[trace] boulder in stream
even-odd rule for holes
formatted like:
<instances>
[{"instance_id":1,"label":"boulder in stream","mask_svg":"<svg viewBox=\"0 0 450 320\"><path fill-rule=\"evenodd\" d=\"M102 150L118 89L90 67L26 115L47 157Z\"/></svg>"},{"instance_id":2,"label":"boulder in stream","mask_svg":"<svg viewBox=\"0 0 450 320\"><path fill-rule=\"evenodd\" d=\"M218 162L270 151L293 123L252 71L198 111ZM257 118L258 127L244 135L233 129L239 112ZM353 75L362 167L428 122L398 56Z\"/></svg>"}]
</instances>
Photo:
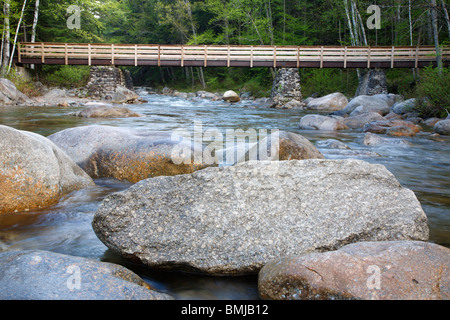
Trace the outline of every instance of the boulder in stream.
<instances>
[{"instance_id":1,"label":"boulder in stream","mask_svg":"<svg viewBox=\"0 0 450 320\"><path fill-rule=\"evenodd\" d=\"M5 126L0 126L0 213L11 213L48 207L57 203L61 197L79 189L94 185L93 181L84 171L50 140L40 135L31 132L21 131Z\"/></svg>"},{"instance_id":2,"label":"boulder in stream","mask_svg":"<svg viewBox=\"0 0 450 320\"><path fill-rule=\"evenodd\" d=\"M155 291L141 278L133 272L119 265L99 261L40 250L30 250L28 251L11 251L0 253L0 299L5 300L173 300L171 296Z\"/></svg>"},{"instance_id":3,"label":"boulder in stream","mask_svg":"<svg viewBox=\"0 0 450 320\"><path fill-rule=\"evenodd\" d=\"M250 161L233 166L209 168L189 174L170 177L158 177L141 181L124 191L107 196L95 214L92 225L95 232L101 241L113 251L126 258L152 267L190 271L219 275L232 275L254 273L271 260L286 255L298 255L309 252L335 250L347 244L360 241L408 240L428 240L427 218L418 200L412 191L403 187L385 167L358 160L332 160L314 159L285 161Z\"/></svg>"},{"instance_id":4,"label":"boulder in stream","mask_svg":"<svg viewBox=\"0 0 450 320\"><path fill-rule=\"evenodd\" d=\"M121 127L99 126L95 125L67 129L47 137L61 148L65 153L93 178L101 178L110 177L134 183L147 178L163 175L173 175L190 173L208 166L200 162L196 162L193 156L195 152L191 144L174 140L171 132L157 132ZM191 150L192 152L175 154L174 149L175 145L181 150Z\"/></svg>"},{"instance_id":5,"label":"boulder in stream","mask_svg":"<svg viewBox=\"0 0 450 320\"><path fill-rule=\"evenodd\" d=\"M336 251L320 253L313 253L297 256L283 257L274 260L265 265L260 272L258 284L260 294L263 299L288 300L334 300L338 299L365 300L450 300L450 249L436 244L419 241L380 241L378 242L360 242L344 246Z\"/></svg>"}]
</instances>

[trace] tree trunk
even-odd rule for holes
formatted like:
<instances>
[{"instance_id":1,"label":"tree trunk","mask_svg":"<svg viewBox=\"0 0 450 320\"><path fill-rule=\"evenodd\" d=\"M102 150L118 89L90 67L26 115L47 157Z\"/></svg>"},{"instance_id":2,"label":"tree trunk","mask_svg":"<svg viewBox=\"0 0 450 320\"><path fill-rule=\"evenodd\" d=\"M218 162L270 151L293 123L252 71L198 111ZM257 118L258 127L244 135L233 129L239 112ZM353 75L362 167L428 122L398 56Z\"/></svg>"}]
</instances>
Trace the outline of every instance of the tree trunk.
<instances>
[{"instance_id":1,"label":"tree trunk","mask_svg":"<svg viewBox=\"0 0 450 320\"><path fill-rule=\"evenodd\" d=\"M356 45L356 43L355 38L351 21L350 16L348 5L348 4L347 0L344 0L344 4L347 18L347 20L349 28L351 44L354 46Z\"/></svg>"},{"instance_id":2,"label":"tree trunk","mask_svg":"<svg viewBox=\"0 0 450 320\"><path fill-rule=\"evenodd\" d=\"M449 35L449 41L450 39L450 19L449 14L445 5L445 4L444 0L441 0L441 3L443 10L446 22L447 22L448 31Z\"/></svg>"},{"instance_id":3,"label":"tree trunk","mask_svg":"<svg viewBox=\"0 0 450 320\"><path fill-rule=\"evenodd\" d=\"M31 40L29 40L33 43L35 43L36 37L36 32L38 20L39 14L39 10L40 0L36 0L35 3L35 8L33 22L32 27ZM35 68L34 64L33 64L30 66L32 70L33 69Z\"/></svg>"},{"instance_id":4,"label":"tree trunk","mask_svg":"<svg viewBox=\"0 0 450 320\"><path fill-rule=\"evenodd\" d=\"M431 11L432 25L434 42L436 50L437 58L437 64L439 72L440 74L442 71L442 58L440 50L439 42L439 38L438 31L439 33L438 24L438 20L437 9L436 0L431 0Z\"/></svg>"},{"instance_id":5,"label":"tree trunk","mask_svg":"<svg viewBox=\"0 0 450 320\"><path fill-rule=\"evenodd\" d=\"M5 32L4 36L3 55L1 65L0 76L4 76L6 72L10 57L10 19L9 21L10 13L10 0L5 0L4 3L3 11L4 15L4 32Z\"/></svg>"},{"instance_id":6,"label":"tree trunk","mask_svg":"<svg viewBox=\"0 0 450 320\"><path fill-rule=\"evenodd\" d=\"M13 45L12 53L10 59L8 68L7 73L9 73L12 65L12 62L14 58L15 49L20 28L21 22L22 24L23 16L24 14L27 1L28 0L24 0L20 18L18 23L14 40Z\"/></svg>"}]
</instances>

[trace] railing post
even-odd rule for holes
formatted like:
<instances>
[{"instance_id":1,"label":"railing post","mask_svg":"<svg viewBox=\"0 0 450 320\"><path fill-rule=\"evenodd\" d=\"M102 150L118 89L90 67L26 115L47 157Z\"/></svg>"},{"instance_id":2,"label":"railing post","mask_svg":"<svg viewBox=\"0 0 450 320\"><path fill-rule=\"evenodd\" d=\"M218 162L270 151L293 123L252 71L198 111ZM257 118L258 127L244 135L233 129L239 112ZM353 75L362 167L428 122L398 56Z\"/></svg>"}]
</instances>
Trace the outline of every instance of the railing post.
<instances>
[{"instance_id":1,"label":"railing post","mask_svg":"<svg viewBox=\"0 0 450 320\"><path fill-rule=\"evenodd\" d=\"M418 62L419 56L418 58L419 52L419 46L416 46L415 61L415 67L417 70L418 66Z\"/></svg>"},{"instance_id":2,"label":"railing post","mask_svg":"<svg viewBox=\"0 0 450 320\"><path fill-rule=\"evenodd\" d=\"M344 68L347 68L347 46L345 46L344 53Z\"/></svg>"},{"instance_id":3,"label":"railing post","mask_svg":"<svg viewBox=\"0 0 450 320\"><path fill-rule=\"evenodd\" d=\"M368 58L367 67L369 69L370 69L371 63L371 50L369 45L367 53Z\"/></svg>"},{"instance_id":4,"label":"railing post","mask_svg":"<svg viewBox=\"0 0 450 320\"><path fill-rule=\"evenodd\" d=\"M277 64L277 48L278 47L274 46L274 54L273 67L276 68Z\"/></svg>"},{"instance_id":5,"label":"railing post","mask_svg":"<svg viewBox=\"0 0 450 320\"><path fill-rule=\"evenodd\" d=\"M92 63L91 56L91 45L89 42L88 47L88 65L91 66L91 61Z\"/></svg>"},{"instance_id":6,"label":"railing post","mask_svg":"<svg viewBox=\"0 0 450 320\"><path fill-rule=\"evenodd\" d=\"M159 44L158 46L158 59L157 57L158 61L158 67L162 66L161 65L161 55L160 57L161 53L161 48Z\"/></svg>"},{"instance_id":7,"label":"railing post","mask_svg":"<svg viewBox=\"0 0 450 320\"><path fill-rule=\"evenodd\" d=\"M184 47L182 44L181 49L181 67L184 67Z\"/></svg>"},{"instance_id":8,"label":"railing post","mask_svg":"<svg viewBox=\"0 0 450 320\"><path fill-rule=\"evenodd\" d=\"M135 66L138 66L138 46L139 45L135 44L134 52L135 58Z\"/></svg>"},{"instance_id":9,"label":"railing post","mask_svg":"<svg viewBox=\"0 0 450 320\"><path fill-rule=\"evenodd\" d=\"M206 69L207 65L207 45L205 45L204 48L204 66Z\"/></svg>"},{"instance_id":10,"label":"railing post","mask_svg":"<svg viewBox=\"0 0 450 320\"><path fill-rule=\"evenodd\" d=\"M68 65L68 45L69 44L65 43L65 65Z\"/></svg>"},{"instance_id":11,"label":"railing post","mask_svg":"<svg viewBox=\"0 0 450 320\"><path fill-rule=\"evenodd\" d=\"M300 47L297 47L297 68L301 67L300 66Z\"/></svg>"},{"instance_id":12,"label":"railing post","mask_svg":"<svg viewBox=\"0 0 450 320\"><path fill-rule=\"evenodd\" d=\"M43 65L45 62L45 56L44 47L44 43L41 43L41 55L42 53L41 61Z\"/></svg>"},{"instance_id":13,"label":"railing post","mask_svg":"<svg viewBox=\"0 0 450 320\"><path fill-rule=\"evenodd\" d=\"M392 47L391 54L391 68L394 68L394 53L395 49L393 45Z\"/></svg>"},{"instance_id":14,"label":"railing post","mask_svg":"<svg viewBox=\"0 0 450 320\"><path fill-rule=\"evenodd\" d=\"M230 67L230 47L228 44L227 49L227 67Z\"/></svg>"},{"instance_id":15,"label":"railing post","mask_svg":"<svg viewBox=\"0 0 450 320\"><path fill-rule=\"evenodd\" d=\"M323 68L324 48L325 47L321 46L320 57L320 68Z\"/></svg>"},{"instance_id":16,"label":"railing post","mask_svg":"<svg viewBox=\"0 0 450 320\"><path fill-rule=\"evenodd\" d=\"M253 68L253 62L254 64L253 59L254 53L253 52L254 48L253 50L253 46L251 46L251 56L250 67Z\"/></svg>"},{"instance_id":17,"label":"railing post","mask_svg":"<svg viewBox=\"0 0 450 320\"><path fill-rule=\"evenodd\" d=\"M115 61L114 50L114 44L111 44L111 48L112 52L111 55L111 59L112 65L115 65Z\"/></svg>"}]
</instances>

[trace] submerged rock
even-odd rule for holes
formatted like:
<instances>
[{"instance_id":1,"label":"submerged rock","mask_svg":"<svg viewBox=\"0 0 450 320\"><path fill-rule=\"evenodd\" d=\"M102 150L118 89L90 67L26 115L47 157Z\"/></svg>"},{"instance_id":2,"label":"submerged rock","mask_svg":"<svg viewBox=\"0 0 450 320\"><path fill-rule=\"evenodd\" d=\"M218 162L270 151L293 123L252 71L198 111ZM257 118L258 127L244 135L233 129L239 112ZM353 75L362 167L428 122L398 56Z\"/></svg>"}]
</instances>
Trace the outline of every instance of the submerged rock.
<instances>
[{"instance_id":1,"label":"submerged rock","mask_svg":"<svg viewBox=\"0 0 450 320\"><path fill-rule=\"evenodd\" d=\"M361 128L366 124L373 121L377 121L384 120L384 119L379 113L375 112L369 112L360 114L356 115L353 115L344 119L343 122L347 127L352 128Z\"/></svg>"},{"instance_id":2,"label":"submerged rock","mask_svg":"<svg viewBox=\"0 0 450 320\"><path fill-rule=\"evenodd\" d=\"M328 300L333 299L392 300L450 300L450 250L445 247L431 243L416 241L381 241L379 242L361 242L347 245L336 251L321 253L314 253L297 256L279 258L265 265L259 273L258 286L261 297L266 299L287 300Z\"/></svg>"},{"instance_id":3,"label":"submerged rock","mask_svg":"<svg viewBox=\"0 0 450 320\"><path fill-rule=\"evenodd\" d=\"M68 115L79 117L88 118L114 118L137 117L141 117L142 115L132 111L128 108L120 106L115 106L108 104L98 103L100 104L93 104L89 105L84 109L78 112L72 113Z\"/></svg>"},{"instance_id":4,"label":"submerged rock","mask_svg":"<svg viewBox=\"0 0 450 320\"><path fill-rule=\"evenodd\" d=\"M395 135L395 131L402 132L402 128L407 127L411 129L411 131L406 129L405 132L410 134L415 133L413 134L420 132L421 127L409 121L393 119L394 120L389 120L373 121L368 123L363 126L363 132L369 132L373 133L386 134L390 128L398 127L391 130L392 135Z\"/></svg>"},{"instance_id":5,"label":"submerged rock","mask_svg":"<svg viewBox=\"0 0 450 320\"><path fill-rule=\"evenodd\" d=\"M59 148L47 138L31 132L21 131L5 126L0 126L0 213L11 213L48 207L57 203L61 197L79 189L94 185L94 181Z\"/></svg>"},{"instance_id":6,"label":"submerged rock","mask_svg":"<svg viewBox=\"0 0 450 320\"><path fill-rule=\"evenodd\" d=\"M302 117L299 124L299 128L305 130L314 130L333 131L347 129L349 128L344 124L343 118L330 116L314 115L307 115Z\"/></svg>"},{"instance_id":7,"label":"submerged rock","mask_svg":"<svg viewBox=\"0 0 450 320\"><path fill-rule=\"evenodd\" d=\"M413 192L403 187L385 167L358 160L293 160L280 162L266 161L247 162L233 166L204 169L191 174L168 177L159 177L142 181L125 191L107 196L94 216L93 229L101 241L112 250L126 258L154 267L185 270L224 275L255 273L269 261L284 255L297 255L317 250L335 250L346 244L359 241L401 240L405 239L428 240L427 218Z\"/></svg>"},{"instance_id":8,"label":"submerged rock","mask_svg":"<svg viewBox=\"0 0 450 320\"><path fill-rule=\"evenodd\" d=\"M172 175L190 173L207 166L203 164L195 162L193 158L194 152L189 141L188 143L172 140L171 132L151 132L130 128L102 126L86 126L63 130L48 137L93 178L99 178L110 177L131 182L135 182L152 177L163 175ZM189 154L174 153L174 146L193 152Z\"/></svg>"},{"instance_id":9,"label":"submerged rock","mask_svg":"<svg viewBox=\"0 0 450 320\"><path fill-rule=\"evenodd\" d=\"M350 147L342 142L338 140L332 139L326 139L328 140L318 141L317 141L316 145L321 148L340 149L350 149Z\"/></svg>"},{"instance_id":10,"label":"submerged rock","mask_svg":"<svg viewBox=\"0 0 450 320\"><path fill-rule=\"evenodd\" d=\"M169 300L174 299L168 295L155 291L135 273L121 266L85 258L38 250L29 251L13 251L0 253L0 299L5 300Z\"/></svg>"},{"instance_id":11,"label":"submerged rock","mask_svg":"<svg viewBox=\"0 0 450 320\"><path fill-rule=\"evenodd\" d=\"M388 144L401 145L410 145L412 144L403 139L387 138L379 136L379 135L368 132L367 132L364 137L363 144L369 146L376 146Z\"/></svg>"}]
</instances>

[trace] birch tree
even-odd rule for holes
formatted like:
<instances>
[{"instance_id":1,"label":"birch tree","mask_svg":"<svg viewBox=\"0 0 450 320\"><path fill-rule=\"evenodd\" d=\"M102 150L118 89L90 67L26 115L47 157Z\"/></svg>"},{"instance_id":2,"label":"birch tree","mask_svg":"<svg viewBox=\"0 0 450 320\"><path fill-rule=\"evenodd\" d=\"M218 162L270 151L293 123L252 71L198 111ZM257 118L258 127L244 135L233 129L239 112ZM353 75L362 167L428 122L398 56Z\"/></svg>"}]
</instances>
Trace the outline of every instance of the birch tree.
<instances>
[{"instance_id":1,"label":"birch tree","mask_svg":"<svg viewBox=\"0 0 450 320\"><path fill-rule=\"evenodd\" d=\"M2 55L3 53L1 64L0 75L3 76L6 74L7 68L9 62L10 56L10 0L4 0L3 12L4 14L4 41L2 51Z\"/></svg>"},{"instance_id":2,"label":"birch tree","mask_svg":"<svg viewBox=\"0 0 450 320\"><path fill-rule=\"evenodd\" d=\"M14 39L13 46L12 54L11 54L8 66L7 73L7 75L10 71L14 57L15 49L17 41L18 33L19 35L20 26L22 22L24 14L27 1L28 0L24 0L19 21L17 27Z\"/></svg>"},{"instance_id":3,"label":"birch tree","mask_svg":"<svg viewBox=\"0 0 450 320\"><path fill-rule=\"evenodd\" d=\"M442 70L442 57L440 51L439 38L438 17L437 7L436 0L431 0L431 9L430 7L431 13L431 18L433 34L434 42L436 50L437 58L437 66L439 70L440 74Z\"/></svg>"}]
</instances>

